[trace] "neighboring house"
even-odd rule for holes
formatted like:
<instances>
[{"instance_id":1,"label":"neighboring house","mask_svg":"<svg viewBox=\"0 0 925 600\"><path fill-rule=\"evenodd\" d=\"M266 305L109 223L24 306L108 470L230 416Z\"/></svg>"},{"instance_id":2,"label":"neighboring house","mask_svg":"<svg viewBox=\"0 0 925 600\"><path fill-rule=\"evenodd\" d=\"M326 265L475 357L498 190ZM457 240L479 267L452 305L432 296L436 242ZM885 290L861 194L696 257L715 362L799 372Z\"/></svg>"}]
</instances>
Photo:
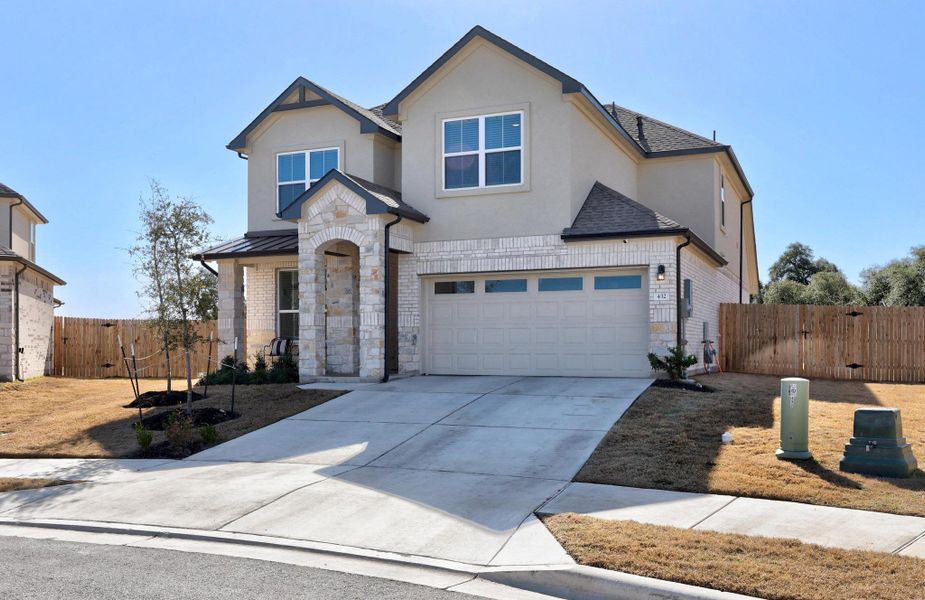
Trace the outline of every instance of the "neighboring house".
<instances>
[{"instance_id":1,"label":"neighboring house","mask_svg":"<svg viewBox=\"0 0 925 600\"><path fill-rule=\"evenodd\" d=\"M720 303L746 301L758 286L750 187L730 147L616 105L600 103L580 82L480 27L475 27L388 103L366 109L300 76L227 146L248 162L248 231L243 237L206 250L202 258L218 263L220 352L228 353L236 336L251 358L276 336L297 338L301 379L344 374L377 380L387 373L642 376L651 374L646 355L685 342L689 351L701 356L704 332L716 341ZM676 298L688 279L693 311L679 320Z\"/></svg>"},{"instance_id":2,"label":"neighboring house","mask_svg":"<svg viewBox=\"0 0 925 600\"><path fill-rule=\"evenodd\" d=\"M36 230L38 225L48 223L47 219L21 194L0 183L0 380L20 380L52 373L54 311L55 303L54 285L66 285L63 280L36 264Z\"/></svg>"}]
</instances>

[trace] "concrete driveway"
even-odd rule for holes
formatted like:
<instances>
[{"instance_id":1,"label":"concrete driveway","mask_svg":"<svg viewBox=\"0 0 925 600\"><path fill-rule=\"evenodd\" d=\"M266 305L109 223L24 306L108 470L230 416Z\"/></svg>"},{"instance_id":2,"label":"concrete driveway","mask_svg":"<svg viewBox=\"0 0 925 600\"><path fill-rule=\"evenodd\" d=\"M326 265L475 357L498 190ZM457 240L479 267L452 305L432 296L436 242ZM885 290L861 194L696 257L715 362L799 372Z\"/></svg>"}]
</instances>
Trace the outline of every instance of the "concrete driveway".
<instances>
[{"instance_id":1,"label":"concrete driveway","mask_svg":"<svg viewBox=\"0 0 925 600\"><path fill-rule=\"evenodd\" d=\"M426 376L361 388L317 407L168 466L156 466L100 483L7 494L0 507L3 516L111 521L207 529L299 539L483 565L567 564L570 560L531 513L568 484L607 431L649 384L649 379L619 379Z\"/></svg>"}]
</instances>

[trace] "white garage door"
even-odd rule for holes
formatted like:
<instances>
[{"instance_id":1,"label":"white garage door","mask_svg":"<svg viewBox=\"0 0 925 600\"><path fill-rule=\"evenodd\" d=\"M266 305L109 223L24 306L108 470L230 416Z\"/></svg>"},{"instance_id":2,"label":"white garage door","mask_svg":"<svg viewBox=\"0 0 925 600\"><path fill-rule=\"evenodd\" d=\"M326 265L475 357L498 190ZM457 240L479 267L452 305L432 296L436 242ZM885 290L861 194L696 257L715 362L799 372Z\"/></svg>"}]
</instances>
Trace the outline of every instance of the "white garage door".
<instances>
[{"instance_id":1,"label":"white garage door","mask_svg":"<svg viewBox=\"0 0 925 600\"><path fill-rule=\"evenodd\" d=\"M554 272L476 276L460 275L423 280L425 301L425 372L432 374L487 374L585 376L647 376L650 370L647 362L649 319L646 271L616 271Z\"/></svg>"}]
</instances>

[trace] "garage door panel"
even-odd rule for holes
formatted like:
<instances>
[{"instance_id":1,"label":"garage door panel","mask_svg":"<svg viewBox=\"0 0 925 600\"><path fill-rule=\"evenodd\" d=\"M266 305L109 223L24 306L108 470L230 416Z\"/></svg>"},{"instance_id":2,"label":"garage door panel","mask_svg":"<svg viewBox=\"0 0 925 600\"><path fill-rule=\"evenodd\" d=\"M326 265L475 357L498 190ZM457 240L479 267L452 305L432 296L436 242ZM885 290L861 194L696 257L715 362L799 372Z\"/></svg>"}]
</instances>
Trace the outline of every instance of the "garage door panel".
<instances>
[{"instance_id":1,"label":"garage door panel","mask_svg":"<svg viewBox=\"0 0 925 600\"><path fill-rule=\"evenodd\" d=\"M648 348L649 326L648 294L643 274L643 288L594 290L593 276L600 274L635 274L640 272L607 270L581 273L550 273L518 276L527 280L526 291L486 293L484 280L498 277L463 276L467 280L475 280L475 293L434 295L432 280L425 280L425 370L435 374L495 374L593 376L645 376L650 372L645 355ZM561 291L548 288L540 293L537 280L542 277L570 277L584 279L584 289Z\"/></svg>"}]
</instances>

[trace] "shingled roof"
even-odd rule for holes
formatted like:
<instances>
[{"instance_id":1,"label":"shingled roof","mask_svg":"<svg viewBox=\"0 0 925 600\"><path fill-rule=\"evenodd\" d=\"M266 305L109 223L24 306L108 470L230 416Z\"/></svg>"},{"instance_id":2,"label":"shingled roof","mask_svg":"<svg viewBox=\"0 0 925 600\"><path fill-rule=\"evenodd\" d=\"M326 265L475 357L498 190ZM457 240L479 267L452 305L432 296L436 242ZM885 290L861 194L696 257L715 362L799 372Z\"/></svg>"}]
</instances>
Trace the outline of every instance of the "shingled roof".
<instances>
[{"instance_id":1,"label":"shingled roof","mask_svg":"<svg viewBox=\"0 0 925 600\"><path fill-rule=\"evenodd\" d=\"M15 198L21 200L23 205L27 208L43 223L47 224L48 222L47 218L39 211L22 195L6 185L0 182L0 198Z\"/></svg>"},{"instance_id":2,"label":"shingled roof","mask_svg":"<svg viewBox=\"0 0 925 600\"><path fill-rule=\"evenodd\" d=\"M66 285L66 282L49 271L38 265L34 262L20 255L6 246L0 243L0 262L15 262L36 272L49 279L58 285Z\"/></svg>"},{"instance_id":3,"label":"shingled roof","mask_svg":"<svg viewBox=\"0 0 925 600\"><path fill-rule=\"evenodd\" d=\"M725 149L725 145L683 129L612 103L604 106L618 121L640 147L650 154L701 149Z\"/></svg>"},{"instance_id":4,"label":"shingled roof","mask_svg":"<svg viewBox=\"0 0 925 600\"><path fill-rule=\"evenodd\" d=\"M727 261L688 228L671 219L600 183L595 182L571 226L563 230L561 238L566 241L600 238L643 237L674 235L689 236L692 243L702 250L718 263L724 265Z\"/></svg>"}]
</instances>

